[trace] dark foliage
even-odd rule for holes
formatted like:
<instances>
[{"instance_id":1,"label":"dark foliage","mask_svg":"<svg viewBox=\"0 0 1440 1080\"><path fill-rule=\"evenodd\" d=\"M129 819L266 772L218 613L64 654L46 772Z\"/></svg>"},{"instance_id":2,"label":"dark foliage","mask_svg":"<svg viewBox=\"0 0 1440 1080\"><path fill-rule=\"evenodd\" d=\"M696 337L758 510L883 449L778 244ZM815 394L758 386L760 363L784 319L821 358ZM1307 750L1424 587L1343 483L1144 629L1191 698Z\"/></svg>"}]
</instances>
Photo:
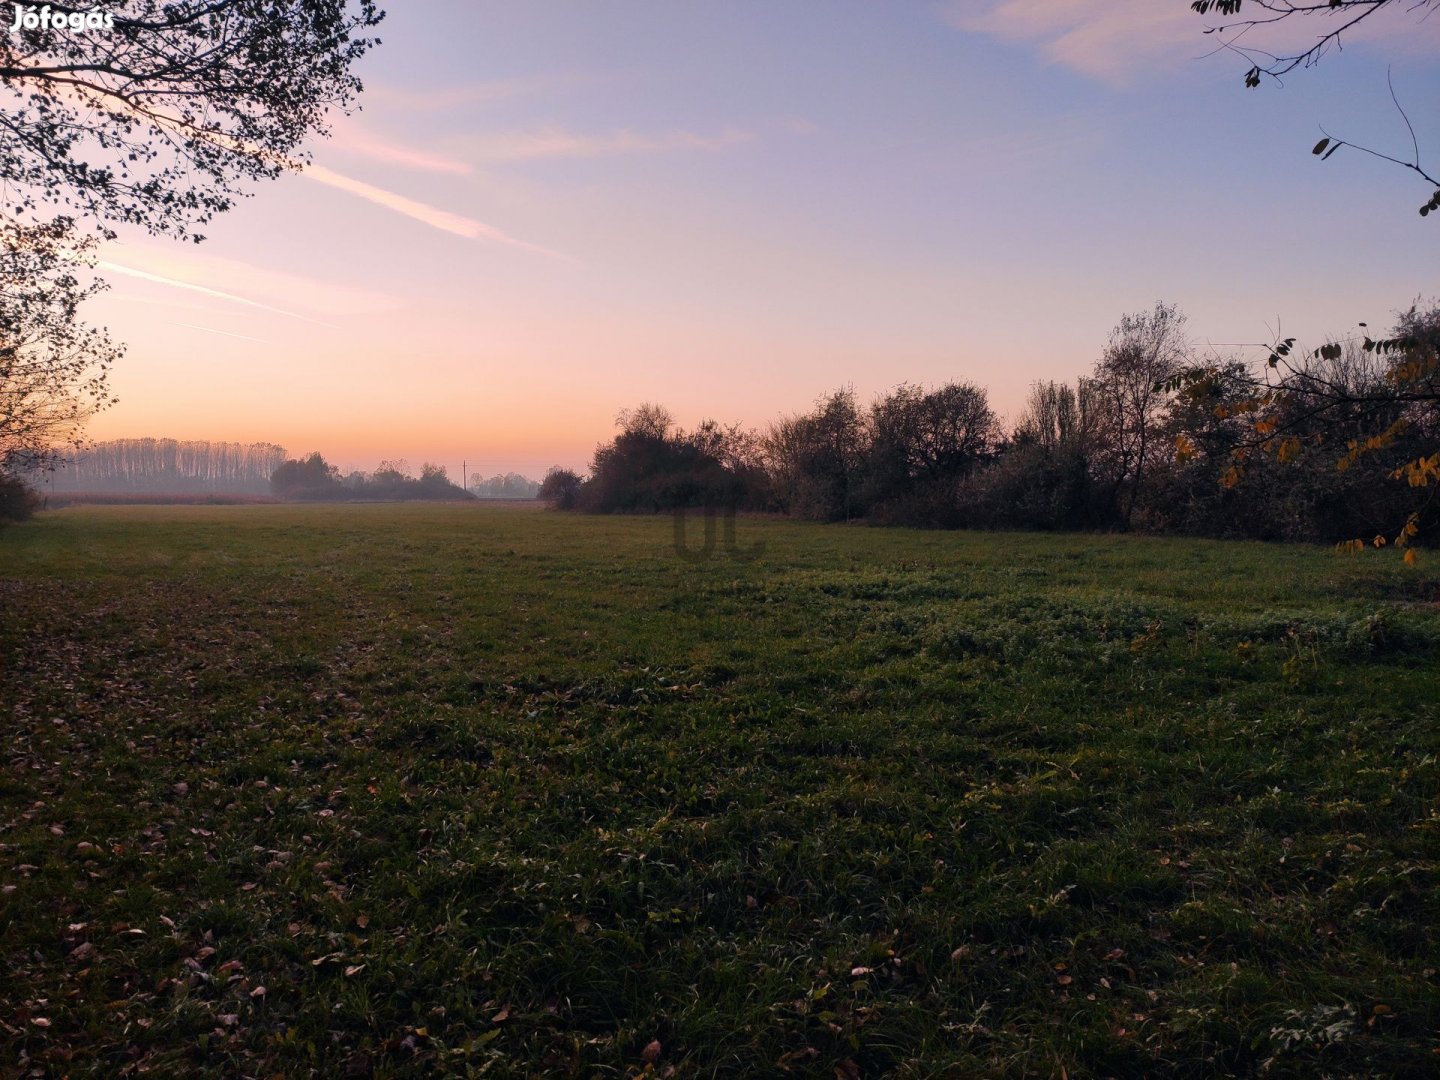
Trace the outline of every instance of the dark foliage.
<instances>
[{"instance_id":1,"label":"dark foliage","mask_svg":"<svg viewBox=\"0 0 1440 1080\"><path fill-rule=\"evenodd\" d=\"M862 410L848 386L822 396L810 412L779 419L762 436L705 422L693 432L679 431L665 409L651 404L621 415L617 438L597 448L588 481L567 473L548 482L548 502L596 512L653 512L702 504L771 510L822 522L862 519L878 524L1036 530L1130 530L1207 536L1332 543L1405 531L1404 544L1434 536L1440 520L1440 307L1417 304L1399 316L1392 338L1335 343L1298 358L1288 343L1276 346L1287 362L1255 369L1232 357L1196 367L1179 309L1163 304L1120 321L1090 375L1071 384L1037 383L1021 418L1006 436L979 386L955 382L932 389L903 384Z\"/></svg>"},{"instance_id":2,"label":"dark foliage","mask_svg":"<svg viewBox=\"0 0 1440 1080\"><path fill-rule=\"evenodd\" d=\"M131 0L104 30L77 29L62 20L0 36L0 92L9 98L0 114L0 179L12 195L6 215L39 224L55 213L88 219L105 236L121 223L180 236L229 208L247 183L273 177L306 159L301 144L315 133L325 134L328 110L350 108L362 85L350 69L376 42L365 36L384 16L370 0L299 0L284 4L239 0ZM78 9L51 4L50 15Z\"/></svg>"},{"instance_id":3,"label":"dark foliage","mask_svg":"<svg viewBox=\"0 0 1440 1080\"><path fill-rule=\"evenodd\" d=\"M290 499L313 500L345 497L345 489L341 486L338 468L329 464L318 451L305 458L285 460L274 470L270 482L274 494Z\"/></svg>"},{"instance_id":4,"label":"dark foliage","mask_svg":"<svg viewBox=\"0 0 1440 1080\"><path fill-rule=\"evenodd\" d=\"M28 520L42 505L41 496L19 478L0 473L0 525Z\"/></svg>"},{"instance_id":5,"label":"dark foliage","mask_svg":"<svg viewBox=\"0 0 1440 1080\"><path fill-rule=\"evenodd\" d=\"M373 474L354 473L342 479L338 468L328 463L320 453L316 452L303 459L287 460L275 469L270 481L272 490L277 496L296 501L323 501L362 500L366 501L467 500L475 497L450 481L444 466L426 463L419 478L411 477L404 462L383 461Z\"/></svg>"},{"instance_id":6,"label":"dark foliage","mask_svg":"<svg viewBox=\"0 0 1440 1080\"><path fill-rule=\"evenodd\" d=\"M79 308L105 285L78 277L75 268L93 262L95 238L114 238L122 227L201 240L195 229L231 207L249 184L306 164L305 140L326 133L329 111L350 109L361 86L351 67L377 42L366 35L384 16L371 0L294 0L282 4L248 0L130 0L122 5L15 5L15 31L0 34L0 460L22 453L28 464L53 463L83 445L82 426L91 415L113 403L106 378L123 349L79 317Z\"/></svg>"},{"instance_id":7,"label":"dark foliage","mask_svg":"<svg viewBox=\"0 0 1440 1080\"><path fill-rule=\"evenodd\" d=\"M753 438L735 427L726 428L707 420L690 433L675 428L670 414L658 406L647 404L619 415L620 432L612 442L596 447L590 476L578 492L577 505L594 513L655 512L694 506L750 507L763 498L764 474L754 456Z\"/></svg>"},{"instance_id":8,"label":"dark foliage","mask_svg":"<svg viewBox=\"0 0 1440 1080\"><path fill-rule=\"evenodd\" d=\"M541 483L537 497L559 509L568 510L576 507L583 482L582 476L572 470L556 466L549 470Z\"/></svg>"}]
</instances>

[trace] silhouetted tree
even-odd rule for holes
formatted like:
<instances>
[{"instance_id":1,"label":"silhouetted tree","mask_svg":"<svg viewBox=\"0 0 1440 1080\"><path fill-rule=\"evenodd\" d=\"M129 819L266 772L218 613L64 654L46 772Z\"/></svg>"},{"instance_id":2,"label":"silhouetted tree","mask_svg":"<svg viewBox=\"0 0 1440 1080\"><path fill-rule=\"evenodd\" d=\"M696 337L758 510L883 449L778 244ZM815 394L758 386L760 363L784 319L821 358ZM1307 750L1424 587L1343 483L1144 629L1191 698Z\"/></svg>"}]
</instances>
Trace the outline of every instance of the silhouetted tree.
<instances>
[{"instance_id":1,"label":"silhouetted tree","mask_svg":"<svg viewBox=\"0 0 1440 1080\"><path fill-rule=\"evenodd\" d=\"M107 380L111 366L124 352L102 331L84 325L77 316L81 304L102 288L97 283L82 284L76 272L71 222L67 219L38 226L22 226L10 221L0 221L0 471L16 468L22 463L31 468L48 466L82 444L84 422L112 402Z\"/></svg>"},{"instance_id":2,"label":"silhouetted tree","mask_svg":"<svg viewBox=\"0 0 1440 1080\"><path fill-rule=\"evenodd\" d=\"M1296 352L1294 338L1278 342L1260 369L1240 376L1243 390L1237 400L1216 405L1217 412L1238 418L1244 433L1231 451L1221 482L1228 488L1244 483L1247 504L1263 505L1256 476L1283 475L1291 489L1310 490L1314 497L1294 510L1295 530L1309 530L1310 539L1337 539L1337 530L1349 531L1352 548L1363 543L1411 545L1424 529L1436 526L1435 498L1440 489L1440 305L1417 305L1400 315L1390 337L1373 340L1365 330L1356 340L1331 342L1309 352ZM1216 364L1189 369L1171 381L1182 398L1212 394L1223 373ZM1182 453L1188 452L1195 435L1187 430L1176 437ZM1364 536L1353 535L1363 525Z\"/></svg>"},{"instance_id":3,"label":"silhouetted tree","mask_svg":"<svg viewBox=\"0 0 1440 1080\"><path fill-rule=\"evenodd\" d=\"M1191 9L1203 16L1221 16L1232 21L1210 26L1205 32L1214 36L1221 47L1230 50L1245 61L1244 85L1255 89L1266 79L1280 85L1284 76L1300 68L1314 67L1331 49L1340 50L1345 35L1383 12L1405 12L1425 19L1440 7L1440 0L1250 0L1249 10L1242 0L1190 0ZM1391 95L1411 136L1412 157L1408 160L1327 135L1311 151L1325 160L1345 145L1412 171L1436 190L1420 208L1422 217L1440 209L1440 178L1425 170L1414 129L1392 86ZM1304 48L1276 44L1268 37L1261 37L1259 31L1274 32L1290 24L1317 31ZM1246 9L1255 13L1249 17L1239 17Z\"/></svg>"},{"instance_id":4,"label":"silhouetted tree","mask_svg":"<svg viewBox=\"0 0 1440 1080\"><path fill-rule=\"evenodd\" d=\"M670 414L662 406L647 404L623 412L616 418L621 430L611 442L596 446L589 475L579 496L584 508L602 512L653 512L680 507L706 505L738 506L752 502L745 478L734 466L750 452L738 428L730 428L705 420L692 432L675 429Z\"/></svg>"},{"instance_id":5,"label":"silhouetted tree","mask_svg":"<svg viewBox=\"0 0 1440 1080\"><path fill-rule=\"evenodd\" d=\"M1120 523L1127 529L1133 524L1134 513L1155 458L1172 450L1164 443L1161 426L1169 394L1163 385L1188 365L1191 351L1184 334L1185 317L1172 305L1157 303L1151 312L1124 316L1112 333L1107 348L1095 368L1092 387L1100 406L1100 460L1105 480L1115 493Z\"/></svg>"},{"instance_id":6,"label":"silhouetted tree","mask_svg":"<svg viewBox=\"0 0 1440 1080\"><path fill-rule=\"evenodd\" d=\"M1113 525L1113 501L1097 486L1091 470L1101 444L1100 405L1093 381L1081 378L1075 387L1053 381L1036 383L1008 444L993 464L966 486L963 496L974 504L971 518L989 526L1045 530L1102 528Z\"/></svg>"},{"instance_id":7,"label":"silhouetted tree","mask_svg":"<svg viewBox=\"0 0 1440 1080\"><path fill-rule=\"evenodd\" d=\"M329 464L318 451L305 458L287 460L277 467L271 478L272 491L283 497L301 499L332 498L342 490L338 468Z\"/></svg>"},{"instance_id":8,"label":"silhouetted tree","mask_svg":"<svg viewBox=\"0 0 1440 1080\"><path fill-rule=\"evenodd\" d=\"M41 496L18 477L0 474L0 525L28 520L41 505Z\"/></svg>"},{"instance_id":9,"label":"silhouetted tree","mask_svg":"<svg viewBox=\"0 0 1440 1080\"><path fill-rule=\"evenodd\" d=\"M883 507L887 518L912 524L941 525L960 524L959 483L994 453L1001 439L1001 428L982 388L970 384L951 383L929 391L913 385L902 385L871 404L865 469L867 506L873 512Z\"/></svg>"},{"instance_id":10,"label":"silhouetted tree","mask_svg":"<svg viewBox=\"0 0 1440 1080\"><path fill-rule=\"evenodd\" d=\"M0 180L10 191L7 214L41 225L55 213L85 216L106 236L120 223L181 235L229 208L247 182L274 177L309 158L302 145L315 134L324 134L327 109L349 109L362 85L350 69L377 41L364 35L384 17L372 0L291 0L285 3L259 3L254 0L129 0L103 30L75 25L69 15L82 8L51 4L46 24L0 36L0 93L11 99L0 111Z\"/></svg>"},{"instance_id":11,"label":"silhouetted tree","mask_svg":"<svg viewBox=\"0 0 1440 1080\"><path fill-rule=\"evenodd\" d=\"M51 473L50 485L56 492L191 492L263 493L270 490L270 478L287 457L283 448L267 443L243 444L236 443L147 438L110 440L87 444Z\"/></svg>"},{"instance_id":12,"label":"silhouetted tree","mask_svg":"<svg viewBox=\"0 0 1440 1080\"><path fill-rule=\"evenodd\" d=\"M192 230L231 206L245 184L305 163L304 141L323 132L328 108L348 109L361 86L350 67L376 42L362 34L384 17L370 0L294 0L282 4L248 0L128 0L122 12L62 4L24 7L16 32L0 34L0 386L0 463L18 449L32 462L40 452L59 455L78 444L84 419L110 401L105 377L120 351L105 334L80 323L77 308L101 286L80 284L73 271L92 255L93 236L82 236L81 220L109 239L121 224L200 240Z\"/></svg>"},{"instance_id":13,"label":"silhouetted tree","mask_svg":"<svg viewBox=\"0 0 1440 1080\"><path fill-rule=\"evenodd\" d=\"M819 398L812 413L781 419L762 438L762 452L773 477L779 503L795 515L823 520L849 520L861 511L863 472L868 443L853 388L843 387Z\"/></svg>"},{"instance_id":14,"label":"silhouetted tree","mask_svg":"<svg viewBox=\"0 0 1440 1080\"><path fill-rule=\"evenodd\" d=\"M559 509L567 510L576 508L582 484L582 478L572 470L554 466L547 473L540 486L538 498Z\"/></svg>"},{"instance_id":15,"label":"silhouetted tree","mask_svg":"<svg viewBox=\"0 0 1440 1080\"><path fill-rule=\"evenodd\" d=\"M481 499L528 499L537 497L541 486L538 482L532 481L520 474L519 473L496 474L488 479L477 478L471 482L470 492Z\"/></svg>"}]
</instances>

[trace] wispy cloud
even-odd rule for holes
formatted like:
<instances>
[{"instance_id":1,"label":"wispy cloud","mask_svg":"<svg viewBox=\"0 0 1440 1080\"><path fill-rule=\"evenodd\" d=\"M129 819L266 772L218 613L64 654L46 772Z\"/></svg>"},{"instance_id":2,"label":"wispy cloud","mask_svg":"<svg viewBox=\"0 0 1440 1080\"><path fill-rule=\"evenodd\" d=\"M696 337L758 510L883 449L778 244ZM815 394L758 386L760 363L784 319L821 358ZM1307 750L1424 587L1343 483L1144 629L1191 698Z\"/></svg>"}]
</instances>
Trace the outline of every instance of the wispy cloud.
<instances>
[{"instance_id":1,"label":"wispy cloud","mask_svg":"<svg viewBox=\"0 0 1440 1080\"><path fill-rule=\"evenodd\" d=\"M578 76L538 76L534 77L487 81L457 86L422 89L407 88L387 84L367 82L365 93L367 103L382 106L397 106L409 111L436 112L462 108L473 108L506 102L556 89L570 88L592 80Z\"/></svg>"},{"instance_id":2,"label":"wispy cloud","mask_svg":"<svg viewBox=\"0 0 1440 1080\"><path fill-rule=\"evenodd\" d=\"M302 176L347 192L435 228L470 239L482 239L554 257L565 258L557 253L511 236L500 229L466 216L443 210L315 164L304 166L246 142L221 133L199 131L195 126L161 110L141 111L123 103L120 108L148 122L191 138L202 138L217 146L239 154L250 155L299 171ZM92 104L85 95L71 90L68 94L82 105Z\"/></svg>"},{"instance_id":3,"label":"wispy cloud","mask_svg":"<svg viewBox=\"0 0 1440 1080\"><path fill-rule=\"evenodd\" d=\"M1206 29L1244 22L1249 8L1230 19L1213 12L1203 18L1177 0L980 0L950 0L940 9L945 20L963 31L982 33L1009 41L1033 44L1048 60L1108 83L1123 83L1137 71L1154 69L1225 48L1220 35L1206 35ZM1382 40L1403 54L1430 51L1440 42L1440 19L1427 19L1428 11L1417 18L1412 5L1402 4L1378 13L1345 35L1345 42ZM1336 19L1353 19L1353 13L1318 11L1311 17L1291 19L1259 27L1239 38L1228 32L1224 39L1280 53L1297 53L1311 46L1324 33L1337 28Z\"/></svg>"},{"instance_id":4,"label":"wispy cloud","mask_svg":"<svg viewBox=\"0 0 1440 1080\"><path fill-rule=\"evenodd\" d=\"M672 150L715 151L753 141L756 136L751 131L730 127L712 135L704 135L685 130L679 130L656 134L646 134L624 129L602 134L584 134L557 127L546 127L534 131L474 136L458 140L456 144L479 160L491 162L509 162L556 158L588 158L623 154L656 152Z\"/></svg>"},{"instance_id":5,"label":"wispy cloud","mask_svg":"<svg viewBox=\"0 0 1440 1080\"><path fill-rule=\"evenodd\" d=\"M286 317L334 328L333 324L323 322L298 313L207 286L154 273L107 260L99 260L96 265L101 270L204 295L217 299L266 311Z\"/></svg>"},{"instance_id":6,"label":"wispy cloud","mask_svg":"<svg viewBox=\"0 0 1440 1080\"><path fill-rule=\"evenodd\" d=\"M1033 44L1050 60L1106 82L1122 81L1134 71L1169 59L1187 49L1192 56L1206 50L1204 26L1186 4L1161 0L1039 0L957 0L943 7L944 19L957 28L1013 41Z\"/></svg>"},{"instance_id":7,"label":"wispy cloud","mask_svg":"<svg viewBox=\"0 0 1440 1080\"><path fill-rule=\"evenodd\" d=\"M567 258L557 252L515 237L498 228L469 217L436 208L399 194L335 172L323 166L311 164L304 169L303 176L351 194L435 228L464 238L485 240L556 258Z\"/></svg>"},{"instance_id":8,"label":"wispy cloud","mask_svg":"<svg viewBox=\"0 0 1440 1080\"><path fill-rule=\"evenodd\" d=\"M327 326L334 325L314 316L348 317L396 309L401 301L387 293L214 255L191 248L139 243L113 246L104 253L111 257L98 264L100 271L185 291L192 295L274 313ZM149 297L133 296L134 302L153 302Z\"/></svg>"},{"instance_id":9,"label":"wispy cloud","mask_svg":"<svg viewBox=\"0 0 1440 1080\"><path fill-rule=\"evenodd\" d=\"M346 124L335 129L326 146L343 154L358 156L416 170L466 175L474 171L472 166L467 162L397 143L364 130L353 124Z\"/></svg>"},{"instance_id":10,"label":"wispy cloud","mask_svg":"<svg viewBox=\"0 0 1440 1080\"><path fill-rule=\"evenodd\" d=\"M254 337L193 323L177 321L172 321L171 325L202 331L212 334L266 345L273 344L264 339Z\"/></svg>"}]
</instances>

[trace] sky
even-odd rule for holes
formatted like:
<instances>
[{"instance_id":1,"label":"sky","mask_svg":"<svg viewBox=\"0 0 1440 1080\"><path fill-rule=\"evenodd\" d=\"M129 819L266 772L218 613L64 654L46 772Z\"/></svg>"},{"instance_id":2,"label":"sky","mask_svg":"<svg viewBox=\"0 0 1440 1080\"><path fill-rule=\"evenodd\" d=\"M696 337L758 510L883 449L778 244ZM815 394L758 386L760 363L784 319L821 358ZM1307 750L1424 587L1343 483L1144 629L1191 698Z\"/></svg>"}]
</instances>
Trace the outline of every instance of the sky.
<instances>
[{"instance_id":1,"label":"sky","mask_svg":"<svg viewBox=\"0 0 1440 1080\"><path fill-rule=\"evenodd\" d=\"M93 439L148 436L278 443L297 455L317 450L347 471L395 459L444 464L453 475L585 466L624 407L662 402L686 428L706 418L760 427L847 383L865 400L900 383L978 382L1002 416L1017 417L1032 382L1088 373L1120 317L1163 301L1179 304L1198 347L1346 335L1361 320L1380 327L1418 296L1440 296L1440 222L1416 214L1432 190L1411 172L1346 148L1323 163L1309 153L1323 131L1406 159L1414 152L1392 86L1434 174L1440 152L1440 10L1383 13L1313 68L1246 90L1243 59L1215 47L1186 0L834 0L582 3L553 0L391 0L379 47L361 62L362 108L311 145L312 167L263 185L208 228L202 246L127 234L100 255L111 288L87 313L130 347L111 377L119 403L90 423ZM1309 46L1317 22L1308 18L1256 42Z\"/></svg>"}]
</instances>

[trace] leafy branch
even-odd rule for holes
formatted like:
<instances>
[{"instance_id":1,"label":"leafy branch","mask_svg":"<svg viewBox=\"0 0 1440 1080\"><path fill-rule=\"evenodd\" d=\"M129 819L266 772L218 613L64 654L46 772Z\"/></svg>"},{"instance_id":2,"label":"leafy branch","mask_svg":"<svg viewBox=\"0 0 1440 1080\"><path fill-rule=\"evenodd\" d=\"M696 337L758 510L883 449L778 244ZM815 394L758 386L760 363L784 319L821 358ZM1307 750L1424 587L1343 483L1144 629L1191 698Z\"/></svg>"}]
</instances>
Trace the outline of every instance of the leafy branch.
<instances>
[{"instance_id":1,"label":"leafy branch","mask_svg":"<svg viewBox=\"0 0 1440 1080\"><path fill-rule=\"evenodd\" d=\"M1343 49L1342 37L1385 8L1404 7L1409 13L1424 9L1440 9L1440 0L1317 0L1307 3L1290 0L1249 0L1264 13L1207 28L1203 33L1215 35L1221 47L1244 57L1248 66L1244 78L1246 87L1257 88L1265 77L1277 82L1297 68L1315 66L1332 49ZM1392 99L1409 132L1413 155L1409 161L1352 141L1333 138L1327 131L1312 151L1325 161L1343 145L1412 171L1436 188L1430 198L1418 209L1422 217L1440 209L1440 180L1422 167L1419 144L1414 127L1396 95L1392 79L1387 70L1387 81ZM1240 41L1252 32L1296 17L1338 15L1344 20L1320 35L1309 47L1296 52L1273 53ZM1241 11L1245 0L1191 0L1191 9L1201 15L1213 14L1234 19Z\"/></svg>"}]
</instances>

